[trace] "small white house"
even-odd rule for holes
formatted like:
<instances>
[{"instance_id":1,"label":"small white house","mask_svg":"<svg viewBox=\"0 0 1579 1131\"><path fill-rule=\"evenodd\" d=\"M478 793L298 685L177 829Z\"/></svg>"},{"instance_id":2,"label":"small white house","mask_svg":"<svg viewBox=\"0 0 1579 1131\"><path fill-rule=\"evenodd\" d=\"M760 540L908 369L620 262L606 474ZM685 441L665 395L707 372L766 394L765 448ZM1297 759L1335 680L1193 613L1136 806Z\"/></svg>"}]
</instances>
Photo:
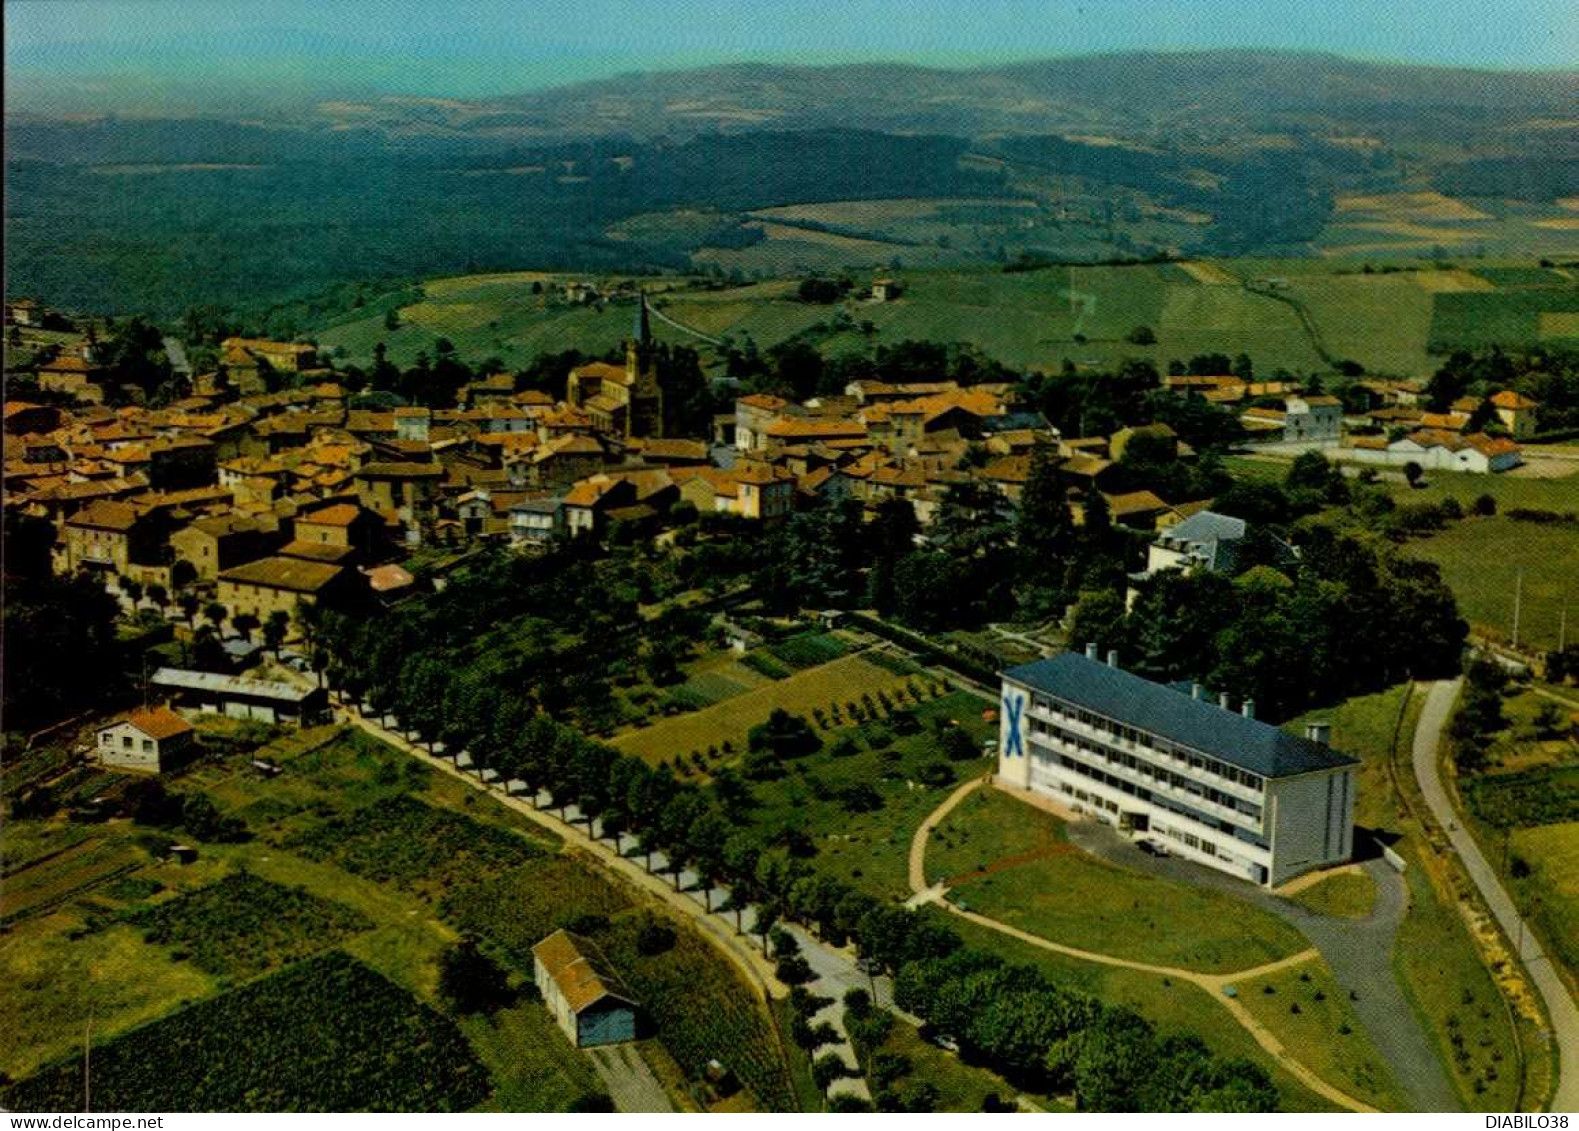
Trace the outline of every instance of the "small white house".
<instances>
[{"instance_id":1,"label":"small white house","mask_svg":"<svg viewBox=\"0 0 1579 1131\"><path fill-rule=\"evenodd\" d=\"M99 729L96 735L95 747L101 762L106 765L159 772L172 768L190 748L194 740L195 729L178 714L164 706L134 710L122 718Z\"/></svg>"}]
</instances>

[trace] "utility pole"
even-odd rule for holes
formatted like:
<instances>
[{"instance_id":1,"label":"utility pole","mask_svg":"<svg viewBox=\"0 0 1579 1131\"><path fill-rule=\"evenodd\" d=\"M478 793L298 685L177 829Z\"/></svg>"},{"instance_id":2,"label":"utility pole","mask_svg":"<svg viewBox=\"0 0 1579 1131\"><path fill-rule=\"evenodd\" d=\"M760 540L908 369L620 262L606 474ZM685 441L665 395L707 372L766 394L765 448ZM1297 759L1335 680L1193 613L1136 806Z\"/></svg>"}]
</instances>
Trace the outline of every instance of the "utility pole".
<instances>
[{"instance_id":1,"label":"utility pole","mask_svg":"<svg viewBox=\"0 0 1579 1131\"><path fill-rule=\"evenodd\" d=\"M91 1113L90 1063L91 1053L91 1030L95 1000L90 999L89 1010L85 1026L83 1069L84 1113Z\"/></svg>"},{"instance_id":2,"label":"utility pole","mask_svg":"<svg viewBox=\"0 0 1579 1131\"><path fill-rule=\"evenodd\" d=\"M1524 573L1523 568L1517 572L1516 581L1516 588L1512 632L1512 647L1516 651L1518 647L1522 594L1522 584Z\"/></svg>"}]
</instances>

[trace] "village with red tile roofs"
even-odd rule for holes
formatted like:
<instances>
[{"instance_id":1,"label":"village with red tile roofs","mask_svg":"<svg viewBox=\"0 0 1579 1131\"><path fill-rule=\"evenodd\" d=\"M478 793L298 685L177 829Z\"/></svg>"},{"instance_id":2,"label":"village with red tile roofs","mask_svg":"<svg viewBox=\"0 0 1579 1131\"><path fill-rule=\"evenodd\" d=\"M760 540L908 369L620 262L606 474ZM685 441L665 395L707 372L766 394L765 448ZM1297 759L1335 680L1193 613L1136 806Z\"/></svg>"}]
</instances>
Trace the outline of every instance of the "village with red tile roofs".
<instances>
[{"instance_id":1,"label":"village with red tile roofs","mask_svg":"<svg viewBox=\"0 0 1579 1131\"><path fill-rule=\"evenodd\" d=\"M1567 634L1579 532L1579 364L1455 356L1429 381L1337 371L1261 376L1246 355L1024 374L965 347L904 342L842 372L787 349L745 354L664 312L689 285L532 276L547 308L607 307L630 320L618 350L472 368L442 339L403 374L378 347L372 372L313 342L246 337L223 325L182 337L8 299L5 449L8 865L0 969L20 989L0 1020L20 1041L3 1065L7 1108L77 1104L88 1052L62 980L93 984L97 1096L122 1108L359 1106L557 1110L1560 1110L1579 1077L1573 775L1579 772L1579 651ZM279 1024L278 1058L297 1072L325 1054L303 1025L426 1032L403 1078L357 1060L304 1100L278 1071L203 1074L238 1032ZM136 1065L194 1032L213 1042L191 1070L147 1079ZM923 276L839 285L848 307L902 304ZM705 374L689 342L716 347Z\"/></svg>"}]
</instances>

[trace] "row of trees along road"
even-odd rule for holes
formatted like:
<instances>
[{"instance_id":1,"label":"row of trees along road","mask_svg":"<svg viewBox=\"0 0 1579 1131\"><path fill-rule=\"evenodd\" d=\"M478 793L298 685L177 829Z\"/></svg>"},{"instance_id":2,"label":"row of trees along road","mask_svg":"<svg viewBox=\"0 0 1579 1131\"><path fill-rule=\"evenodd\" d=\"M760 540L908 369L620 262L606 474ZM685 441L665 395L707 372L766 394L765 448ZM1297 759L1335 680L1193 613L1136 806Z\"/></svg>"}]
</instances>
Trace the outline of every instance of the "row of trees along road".
<instances>
[{"instance_id":1,"label":"row of trees along road","mask_svg":"<svg viewBox=\"0 0 1579 1131\"><path fill-rule=\"evenodd\" d=\"M1072 1092L1084 1108L1120 1111L1151 1103L1242 1110L1271 1110L1277 1093L1263 1071L1242 1061L1221 1061L1200 1045L1163 1041L1141 1017L1047 985L1036 973L969 950L934 914L912 912L866 895L819 871L812 861L816 848L802 830L748 830L745 810L755 802L742 778L724 769L707 786L680 780L668 767L652 767L555 721L509 687L482 687L442 660L433 642L413 640L400 668L411 677L392 679L384 689L382 703L429 744L438 740L469 752L475 764L549 795L561 813L574 805L585 819L599 821L602 835L634 834L640 853L663 852L677 880L680 868L691 868L707 886L729 885L729 904L714 910L739 911L749 903L759 908L754 928L765 936L782 917L802 922L834 946L854 941L862 954L909 985L931 980L929 962L952 961L947 970L1000 971L970 982L985 1020L961 1028L946 996L908 995L907 1002L919 1015L954 1034L968 1055L992 1067L1023 1088ZM343 676L358 670L365 638L348 619L327 617L315 626L315 644L328 652L328 671ZM1157 1081L1135 1069L1107 1079L1097 1066L1143 1048L1167 1051L1179 1079L1192 1081L1188 1095L1162 1091ZM809 970L786 954L781 972L792 982L809 978ZM508 573L490 573L470 585L508 585ZM775 730L756 736L769 743L792 730L782 719ZM509 602L510 594L492 593L492 603ZM490 595L473 591L486 608Z\"/></svg>"}]
</instances>

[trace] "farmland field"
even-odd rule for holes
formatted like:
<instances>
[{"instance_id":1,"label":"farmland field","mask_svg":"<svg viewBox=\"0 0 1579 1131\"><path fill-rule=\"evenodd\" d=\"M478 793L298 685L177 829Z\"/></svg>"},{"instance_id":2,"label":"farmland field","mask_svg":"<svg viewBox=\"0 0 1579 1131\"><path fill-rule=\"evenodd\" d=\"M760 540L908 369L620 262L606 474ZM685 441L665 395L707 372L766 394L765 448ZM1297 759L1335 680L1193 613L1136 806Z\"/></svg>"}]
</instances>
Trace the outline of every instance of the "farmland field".
<instances>
[{"instance_id":1,"label":"farmland field","mask_svg":"<svg viewBox=\"0 0 1579 1131\"><path fill-rule=\"evenodd\" d=\"M744 749L748 729L766 720L772 710L779 707L797 715L807 713L814 707L827 707L832 703L902 685L906 680L865 660L861 655L851 655L811 668L700 711L664 719L649 726L615 736L609 743L624 752L638 755L653 763L730 742L735 749Z\"/></svg>"},{"instance_id":2,"label":"farmland field","mask_svg":"<svg viewBox=\"0 0 1579 1131\"><path fill-rule=\"evenodd\" d=\"M334 951L166 1017L99 1046L93 1055L92 1100L99 1110L140 1111L442 1111L465 1110L483 1101L491 1090L487 1073L453 1023L360 963ZM5 1090L5 1107L26 1111L75 1110L82 1102L82 1066L73 1059L57 1063Z\"/></svg>"},{"instance_id":3,"label":"farmland field","mask_svg":"<svg viewBox=\"0 0 1579 1131\"><path fill-rule=\"evenodd\" d=\"M1481 293L1438 294L1435 298L1428 342L1434 350L1480 349L1499 344L1510 346L1538 344L1542 336L1541 320L1544 315L1579 313L1579 286L1570 285L1530 288Z\"/></svg>"},{"instance_id":4,"label":"farmland field","mask_svg":"<svg viewBox=\"0 0 1579 1131\"><path fill-rule=\"evenodd\" d=\"M324 824L294 843L309 858L331 860L352 873L380 882L427 892L442 892L473 877L505 869L542 854L542 850L522 836L473 822L469 819L403 795L354 812Z\"/></svg>"},{"instance_id":5,"label":"farmland field","mask_svg":"<svg viewBox=\"0 0 1579 1131\"><path fill-rule=\"evenodd\" d=\"M557 928L570 927L593 938L640 1002L655 1034L685 1072L694 1078L714 1056L731 1066L767 1110L792 1110L791 1088L767 1014L731 965L682 921L664 920L676 934L671 948L655 955L641 953L635 937L652 913L636 909L628 895L588 865L568 856L533 864L455 894L444 904L444 914L466 930L492 941L525 979L534 969L530 947Z\"/></svg>"},{"instance_id":6,"label":"farmland field","mask_svg":"<svg viewBox=\"0 0 1579 1131\"><path fill-rule=\"evenodd\" d=\"M541 869L534 882L522 885L547 915L571 907L618 909L629 902L595 874L559 855L546 855L556 839L537 831L528 843L515 829L521 816L481 800L465 784L435 773L370 738L327 729L286 735L260 751L238 750L182 776L181 787L206 792L228 811L245 813L265 835L243 844L203 845L196 864L154 862L121 822L90 825L21 821L7 827L8 846L18 845L39 889L66 891L54 909L20 921L0 938L0 975L10 992L0 995L0 1068L14 1080L62 1058L80 1067L80 1044L90 1015L96 1070L107 1044L141 1026L172 1025L160 1033L182 1033L187 1010L232 1002L225 985L334 944L414 1001L437 1006L437 959L458 933L439 909L441 891L409 875L437 835L449 855L472 866L469 871L446 858L436 870L457 894L488 878L500 862L486 852L502 836L516 870ZM562 1110L603 1089L584 1056L567 1044L540 1002L524 998L493 1013L453 1019L485 1072L482 1106L500 1110ZM379 834L412 840L393 857L402 866L376 880L352 873L329 854L317 860L298 855L284 844L362 812L420 816L380 827ZM76 858L109 855L126 863L83 888L76 881ZM567 870L616 893L601 904L566 897L577 890L556 881ZM267 779L246 768L256 753L268 753L286 769ZM404 1102L424 1107L448 1103L432 1091ZM202 1087L242 1086L215 1069ZM504 914L532 910L529 898L499 904ZM473 907L490 893L483 887L460 903ZM444 1088L443 1063L424 1087Z\"/></svg>"},{"instance_id":7,"label":"farmland field","mask_svg":"<svg viewBox=\"0 0 1579 1131\"><path fill-rule=\"evenodd\" d=\"M1006 273L996 268L929 266L915 248L872 242L874 262L903 251L905 292L897 302L845 304L855 321L870 323L871 335L827 328L836 308L796 301L793 277L836 266L861 224L831 234L777 224L769 240L745 249L712 249L702 254L720 263L773 260L773 270L793 278L714 289L672 280L653 289L664 313L703 334L752 340L761 350L821 325L812 338L829 354L912 338L968 342L1010 365L1051 371L1067 360L1104 367L1137 356L1159 364L1205 352L1249 353L1260 372L1321 368L1323 364L1290 305L1242 289L1240 280L1271 274L1287 278L1287 293L1307 305L1334 354L1358 360L1374 371L1423 377L1436 366L1424 352L1436 296L1492 284L1465 272L1424 268L1369 276L1323 261L1256 260L1046 268ZM530 275L453 276L393 294L322 327L318 340L338 356L366 365L377 342L385 342L392 360L403 365L445 336L472 362L496 355L509 366L523 366L537 354L573 348L600 354L618 345L629 329L630 305L572 306L559 297L565 278ZM705 365L717 361L716 352L697 338L660 322L654 328L660 338L701 349ZM782 209L785 221L821 223L821 205ZM1159 340L1150 346L1130 343L1128 334L1141 324L1151 327ZM892 226L908 229L935 224L936 218L894 216ZM902 204L913 214L917 202L866 202L873 217ZM398 329L384 328L388 308L400 310ZM1482 298L1501 301L1509 295L1493 291ZM1004 205L1005 216L1026 211Z\"/></svg>"},{"instance_id":8,"label":"farmland field","mask_svg":"<svg viewBox=\"0 0 1579 1131\"><path fill-rule=\"evenodd\" d=\"M246 873L234 873L218 883L155 905L133 916L132 923L144 930L148 942L171 947L190 958L194 966L229 980L241 980L287 964L372 927L371 920L352 909L315 896L301 888L288 888Z\"/></svg>"},{"instance_id":9,"label":"farmland field","mask_svg":"<svg viewBox=\"0 0 1579 1131\"><path fill-rule=\"evenodd\" d=\"M909 895L907 865L909 844L914 831L954 785L954 780L928 788L918 780L925 766L943 763L957 780L984 770L981 758L948 763L940 751L937 726L962 728L976 751L993 728L980 718L987 701L962 690L906 708L918 724L913 733L898 734L890 722L830 726L821 732L822 750L793 762L793 771L777 779L751 785L758 804L750 810L749 821L760 830L793 828L804 832L816 847L818 869L879 898L902 898Z\"/></svg>"},{"instance_id":10,"label":"farmland field","mask_svg":"<svg viewBox=\"0 0 1579 1131\"><path fill-rule=\"evenodd\" d=\"M1523 574L1519 643L1542 649L1556 647L1565 603L1571 620L1579 616L1579 524L1538 524L1497 516L1464 519L1425 539L1408 544L1408 553L1436 562L1457 599L1462 614L1476 630L1504 641L1512 635L1515 596L1520 570ZM1579 510L1579 479L1544 481L1559 486L1573 485L1570 506Z\"/></svg>"}]
</instances>

